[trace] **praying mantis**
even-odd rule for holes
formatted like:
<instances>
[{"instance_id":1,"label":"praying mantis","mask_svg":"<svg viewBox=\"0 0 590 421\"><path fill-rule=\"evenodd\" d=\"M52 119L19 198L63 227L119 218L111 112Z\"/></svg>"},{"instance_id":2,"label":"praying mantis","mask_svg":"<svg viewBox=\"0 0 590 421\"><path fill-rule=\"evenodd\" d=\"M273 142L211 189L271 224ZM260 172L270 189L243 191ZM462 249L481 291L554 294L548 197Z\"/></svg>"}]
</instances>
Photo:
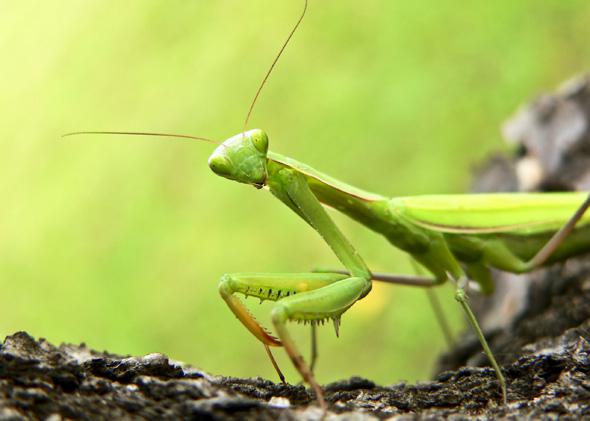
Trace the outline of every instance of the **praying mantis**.
<instances>
[{"instance_id":1,"label":"praying mantis","mask_svg":"<svg viewBox=\"0 0 590 421\"><path fill-rule=\"evenodd\" d=\"M284 347L295 368L312 388L321 407L327 407L321 387L315 379L312 368L304 361L288 330L288 322L308 322L314 327L327 320L333 322L337 334L342 316L350 307L370 293L373 280L429 288L450 281L456 286L455 297L473 328L497 376L503 401L507 401L507 386L501 370L469 305L467 294L469 289L475 286L485 294L493 290L492 268L521 274L590 250L590 215L584 214L590 203L588 193L487 194L471 195L438 195L391 198L362 190L343 183L291 158L269 151L269 137L263 130L244 130L218 146L209 159L209 165L214 173L227 179L269 191L320 235L342 264L343 270L294 273L238 273L222 275L219 285L220 294L236 317L264 346L274 366L282 377L269 347ZM392 245L408 253L430 275L418 276L374 273L333 221L324 206L339 211L385 237ZM255 320L240 300L238 294L275 302L271 315L276 337ZM252 102L245 126L251 113L265 78ZM303 13L286 42L284 48L303 18ZM192 136L155 134L169 136L196 138Z\"/></svg>"}]
</instances>

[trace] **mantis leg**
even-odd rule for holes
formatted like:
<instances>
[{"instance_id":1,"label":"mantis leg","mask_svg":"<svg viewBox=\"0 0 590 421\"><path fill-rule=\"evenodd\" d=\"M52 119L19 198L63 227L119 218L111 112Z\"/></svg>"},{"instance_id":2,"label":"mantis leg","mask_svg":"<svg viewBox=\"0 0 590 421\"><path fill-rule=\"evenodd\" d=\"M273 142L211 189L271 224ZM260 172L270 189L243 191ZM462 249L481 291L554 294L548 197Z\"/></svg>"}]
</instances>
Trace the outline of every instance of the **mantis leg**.
<instances>
[{"instance_id":1,"label":"mantis leg","mask_svg":"<svg viewBox=\"0 0 590 421\"><path fill-rule=\"evenodd\" d=\"M567 223L558 231L555 234L535 256L525 264L530 269L528 270L541 266L567 237L571 233L578 221L582 218L586 211L590 206L590 194L583 203L577 210Z\"/></svg>"},{"instance_id":2,"label":"mantis leg","mask_svg":"<svg viewBox=\"0 0 590 421\"><path fill-rule=\"evenodd\" d=\"M501 241L487 241L483 250L484 256L481 263L487 266L491 266L499 269L515 273L526 273L543 265L552 255L569 235L571 234L577 223L582 217L590 206L590 195L578 209L565 225L553 235L537 253L528 261L517 255Z\"/></svg>"},{"instance_id":3,"label":"mantis leg","mask_svg":"<svg viewBox=\"0 0 590 421\"><path fill-rule=\"evenodd\" d=\"M492 352L481 328L474 314L469 305L467 295L463 286L462 285L464 282L459 281L455 295L455 299L459 302L475 332L484 351L494 369L500 385L504 406L507 402L507 390L505 378Z\"/></svg>"},{"instance_id":4,"label":"mantis leg","mask_svg":"<svg viewBox=\"0 0 590 421\"><path fill-rule=\"evenodd\" d=\"M313 375L314 371L318 356L317 345L317 326L314 322L311 326L311 343L310 366L310 370Z\"/></svg>"},{"instance_id":5,"label":"mantis leg","mask_svg":"<svg viewBox=\"0 0 590 421\"><path fill-rule=\"evenodd\" d=\"M429 276L404 275L381 272L371 272L370 276L371 280L398 285L414 286L418 287L431 288L443 284L446 280L446 278L442 278L442 280ZM349 271L337 269L319 269L314 271L317 273L336 273L350 275Z\"/></svg>"},{"instance_id":6,"label":"mantis leg","mask_svg":"<svg viewBox=\"0 0 590 421\"><path fill-rule=\"evenodd\" d=\"M501 243L495 242L489 245L484 252L486 261L499 268L515 272L527 272L544 264L547 260L570 234L573 230L578 221L582 218L586 211L590 206L590 194L564 226L552 236L549 240L534 257L527 261L522 260ZM507 398L506 381L478 323L469 305L467 295L463 286L464 282L459 282L455 297L463 309L495 371L500 383L504 403L506 404ZM489 280L482 282L482 285L491 284ZM483 272L484 278L490 277Z\"/></svg>"},{"instance_id":7,"label":"mantis leg","mask_svg":"<svg viewBox=\"0 0 590 421\"><path fill-rule=\"evenodd\" d=\"M309 322L313 325L329 319L333 320L335 329L338 336L341 316L366 290L366 280L359 277L351 277L336 273L294 273L277 274L241 273L222 276L219 287L220 293L234 314L265 346L284 346L292 362L303 378L313 389L322 408L326 408L323 394L310 369L305 363L289 334L285 326L287 321ZM272 320L279 338L274 337L259 324L235 295L236 292L266 300L272 300L278 302L272 312ZM271 360L280 374L278 368L270 353Z\"/></svg>"},{"instance_id":8,"label":"mantis leg","mask_svg":"<svg viewBox=\"0 0 590 421\"><path fill-rule=\"evenodd\" d=\"M285 378L272 353L269 346L265 343L264 345L263 343L266 353L270 360L273 367L277 373L281 382L281 383L286 384L286 382Z\"/></svg>"},{"instance_id":9,"label":"mantis leg","mask_svg":"<svg viewBox=\"0 0 590 421\"><path fill-rule=\"evenodd\" d=\"M426 294L428 298L434 313L435 317L438 322L441 329L446 342L449 349L453 348L454 341L448 321L445 315L435 290L430 288L426 288ZM419 275L423 275L423 269L415 259L410 259L410 260L415 272Z\"/></svg>"},{"instance_id":10,"label":"mantis leg","mask_svg":"<svg viewBox=\"0 0 590 421\"><path fill-rule=\"evenodd\" d=\"M370 291L370 271L356 250L338 228L310 189L303 174L291 169L282 169L268 178L267 182L272 193L301 217L313 228L318 232L347 270L353 276L362 278L367 281L365 295Z\"/></svg>"},{"instance_id":11,"label":"mantis leg","mask_svg":"<svg viewBox=\"0 0 590 421\"><path fill-rule=\"evenodd\" d=\"M254 336L262 342L274 368L283 383L284 377L271 352L269 346L282 346L281 342L267 331L250 313L235 293L243 293L246 297L253 296L263 300L277 301L283 298L322 287L346 278L346 276L335 273L301 273L279 274L247 273L238 273L234 274L227 274L222 277L219 284L219 290L222 297L226 302L233 313Z\"/></svg>"},{"instance_id":12,"label":"mantis leg","mask_svg":"<svg viewBox=\"0 0 590 421\"><path fill-rule=\"evenodd\" d=\"M332 319L338 336L341 315L360 298L364 291L366 284L366 280L358 277L350 277L334 283L319 289L288 297L277 302L272 312L272 320L280 340L292 362L303 378L312 388L316 394L320 406L325 409L326 405L323 394L310 369L299 352L286 327L287 321L303 321L322 322L328 319Z\"/></svg>"},{"instance_id":13,"label":"mantis leg","mask_svg":"<svg viewBox=\"0 0 590 421\"><path fill-rule=\"evenodd\" d=\"M279 301L272 313L272 320L280 340L294 365L306 382L314 389L320 406L325 410L327 407L321 390L310 369L304 361L286 329L286 322L290 320L303 320L322 321L332 317L337 335L339 329L340 317L352 304L367 295L371 288L370 271L358 253L334 223L308 185L304 175L292 169L281 169L268 175L267 183L272 193L303 219L318 232L351 275L340 275L346 278L324 287L302 294L285 298Z\"/></svg>"},{"instance_id":14,"label":"mantis leg","mask_svg":"<svg viewBox=\"0 0 590 421\"><path fill-rule=\"evenodd\" d=\"M443 309L437 296L435 291L431 289L426 289L425 291L436 319L442 331L448 348L451 350L455 343L448 321L444 313Z\"/></svg>"},{"instance_id":15,"label":"mantis leg","mask_svg":"<svg viewBox=\"0 0 590 421\"><path fill-rule=\"evenodd\" d=\"M455 298L462 308L495 372L501 389L503 402L507 403L506 381L500 368L492 352L480 326L469 304L466 289L469 285L470 281L464 270L459 264L455 257L450 251L447 241L440 241L432 244L427 256L422 255L418 261L434 274L437 267L433 265L433 270L428 264L424 265L424 262L429 263L436 257L435 263L443 263L446 268L445 278L454 282L456 286ZM475 277L475 281L485 281L484 276L486 272L479 270L468 270L467 273ZM436 275L437 278L442 275Z\"/></svg>"}]
</instances>

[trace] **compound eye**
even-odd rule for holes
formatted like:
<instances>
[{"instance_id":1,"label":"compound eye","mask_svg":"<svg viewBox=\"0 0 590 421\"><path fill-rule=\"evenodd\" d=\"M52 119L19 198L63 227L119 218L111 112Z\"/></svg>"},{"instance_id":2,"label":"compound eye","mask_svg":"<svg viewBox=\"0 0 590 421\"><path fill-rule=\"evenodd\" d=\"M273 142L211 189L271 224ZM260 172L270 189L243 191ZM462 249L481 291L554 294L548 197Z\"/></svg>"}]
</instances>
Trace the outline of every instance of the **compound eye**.
<instances>
[{"instance_id":1,"label":"compound eye","mask_svg":"<svg viewBox=\"0 0 590 421\"><path fill-rule=\"evenodd\" d=\"M261 132L258 133L253 135L252 134L251 140L256 149L260 152L264 154L266 154L268 149L268 138L265 133Z\"/></svg>"},{"instance_id":2,"label":"compound eye","mask_svg":"<svg viewBox=\"0 0 590 421\"><path fill-rule=\"evenodd\" d=\"M231 174L232 168L231 164L228 159L224 156L220 155L211 155L208 161L209 166L214 173L221 176L227 176Z\"/></svg>"}]
</instances>

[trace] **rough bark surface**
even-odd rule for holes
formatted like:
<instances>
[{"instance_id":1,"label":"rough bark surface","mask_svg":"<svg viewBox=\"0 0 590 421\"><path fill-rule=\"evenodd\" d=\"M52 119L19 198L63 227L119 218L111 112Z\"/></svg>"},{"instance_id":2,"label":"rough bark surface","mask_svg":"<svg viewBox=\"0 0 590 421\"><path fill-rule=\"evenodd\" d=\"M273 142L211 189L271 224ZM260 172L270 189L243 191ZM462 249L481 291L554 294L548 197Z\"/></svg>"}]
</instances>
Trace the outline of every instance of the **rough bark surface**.
<instances>
[{"instance_id":1,"label":"rough bark surface","mask_svg":"<svg viewBox=\"0 0 590 421\"><path fill-rule=\"evenodd\" d=\"M501 405L498 385L493 370L485 367L462 367L467 365L486 365L477 341L468 333L460 345L441 359L441 373L434 380L413 385L378 386L368 379L354 378L323 386L331 409L326 419L435 419L446 417L457 419L537 418L542 419L590 417L590 260L579 258L515 279L509 275L499 274L497 291L492 300L485 301L472 297L485 326L492 347L502 366L508 382L509 405ZM82 345L53 345L20 332L6 338L0 347L0 420L37 419L298 419L319 419L322 415L309 391L302 386L275 384L267 380L215 377L157 354L140 357L125 357L92 350ZM555 94L543 96L522 110L505 127L505 136L520 145L518 157L495 157L479 170L475 189L479 191L590 189L590 79L582 77L570 82Z\"/></svg>"}]
</instances>

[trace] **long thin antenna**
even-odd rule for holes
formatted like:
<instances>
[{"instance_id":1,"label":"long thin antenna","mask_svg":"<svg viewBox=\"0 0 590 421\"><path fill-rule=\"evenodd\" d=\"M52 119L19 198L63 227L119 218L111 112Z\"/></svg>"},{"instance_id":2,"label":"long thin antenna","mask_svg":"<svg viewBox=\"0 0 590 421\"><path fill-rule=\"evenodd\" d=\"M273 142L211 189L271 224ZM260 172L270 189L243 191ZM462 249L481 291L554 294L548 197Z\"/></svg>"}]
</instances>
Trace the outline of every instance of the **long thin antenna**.
<instances>
[{"instance_id":1,"label":"long thin antenna","mask_svg":"<svg viewBox=\"0 0 590 421\"><path fill-rule=\"evenodd\" d=\"M189 135L164 133L146 132L115 131L80 131L76 132L72 132L68 133L62 135L62 137L74 136L79 135L89 135L93 134L106 135L127 135L146 136L169 137L191 139L204 141L216 144L220 142L211 139Z\"/></svg>"},{"instance_id":2,"label":"long thin antenna","mask_svg":"<svg viewBox=\"0 0 590 421\"><path fill-rule=\"evenodd\" d=\"M276 56L270 67L258 88L249 108L247 115L245 119L243 132L245 132L251 116L255 105L261 92L274 68L286 47L299 26L305 15L308 5L308 0L305 0L304 8L298 20L291 31L288 37L282 46L279 52Z\"/></svg>"}]
</instances>

